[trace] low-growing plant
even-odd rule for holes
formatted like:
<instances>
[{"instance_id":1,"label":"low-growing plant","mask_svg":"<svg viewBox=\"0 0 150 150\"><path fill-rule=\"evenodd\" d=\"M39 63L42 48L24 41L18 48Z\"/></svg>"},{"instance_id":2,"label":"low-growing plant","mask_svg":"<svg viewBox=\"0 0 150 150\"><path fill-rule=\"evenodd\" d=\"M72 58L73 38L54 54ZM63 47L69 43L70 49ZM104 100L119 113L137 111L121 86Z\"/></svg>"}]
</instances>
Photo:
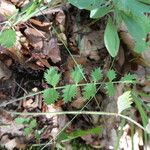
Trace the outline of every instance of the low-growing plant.
<instances>
[{"instance_id":1,"label":"low-growing plant","mask_svg":"<svg viewBox=\"0 0 150 150\"><path fill-rule=\"evenodd\" d=\"M105 89L108 96L113 96L115 93L115 88L114 84L120 83L127 84L132 84L136 83L136 76L132 74L128 74L121 78L121 80L117 81L113 80L116 78L116 74L114 70L109 70L106 75L108 79L107 82L102 82L103 76L104 76L101 69L99 68L95 68L95 69L91 71L90 78L90 82L86 83L84 83L84 69L81 65L77 65L75 68L70 71L71 77L74 83L73 84L69 84L62 86L56 86L58 85L61 78L61 73L58 72L56 68L57 67L50 67L44 74L45 81L50 85L50 88L45 89L43 92L43 96L45 103L50 104L54 103L55 102L61 98L63 98L64 102L67 102L65 103L72 101L76 96L78 87L82 87L82 95L85 100L88 100L92 98L96 95L97 91L97 86L102 84ZM82 84L81 82L82 80Z\"/></svg>"},{"instance_id":2,"label":"low-growing plant","mask_svg":"<svg viewBox=\"0 0 150 150\"><path fill-rule=\"evenodd\" d=\"M36 119L31 118L19 117L15 119L16 124L20 125L21 124L25 126L24 130L24 134L25 136L29 136L31 133L35 133L35 129L37 126L37 124Z\"/></svg>"},{"instance_id":3,"label":"low-growing plant","mask_svg":"<svg viewBox=\"0 0 150 150\"><path fill-rule=\"evenodd\" d=\"M104 34L104 42L107 49L109 53L114 58L117 54L119 49L120 41L117 31L119 26L123 24L127 27L128 31L134 39L135 41L135 48L134 48L136 52L142 52L147 49L148 45L149 47L149 42L146 41L147 37L147 35L150 31L150 20L146 17L145 13L149 13L150 11L150 1L148 0L85 0L68 0L71 4L79 8L80 9L85 9L90 11L90 17L94 19L100 18L106 15L108 16L108 18L106 28Z\"/></svg>"},{"instance_id":4,"label":"low-growing plant","mask_svg":"<svg viewBox=\"0 0 150 150\"><path fill-rule=\"evenodd\" d=\"M124 24L135 41L135 48L134 48L136 52L142 52L147 49L150 45L147 41L147 35L150 31L150 20L146 17L145 13L149 13L150 11L150 2L145 0L85 0L68 0L71 4L79 8L80 9L85 9L90 11L90 17L94 19L100 18L106 15L108 16L108 19L106 27L104 34L104 42L107 49L109 53L112 57L116 56L118 52L120 44L120 41L119 36L117 32L118 28L121 24ZM57 0L57 1L53 0L49 2L49 6L43 6L43 1L41 0L37 0L39 1L33 1L31 2L23 8L22 8L21 12L19 12L9 19L9 25L8 23L9 29L0 32L0 44L4 46L5 47L11 47L14 45L16 37L15 30L14 30L10 28L19 23L27 20L38 13L40 11L48 8L49 7L53 8L59 4L61 3L64 4L64 1L61 1ZM6 39L2 36L5 35L4 37L11 37Z\"/></svg>"},{"instance_id":5,"label":"low-growing plant","mask_svg":"<svg viewBox=\"0 0 150 150\"><path fill-rule=\"evenodd\" d=\"M44 76L45 80L51 87L43 91L43 96L45 103L50 104L51 104L55 102L60 99L60 98L64 100L65 103L70 102L76 97L77 93L77 88L80 87L82 88L81 92L84 99L89 100L96 96L97 90L98 85L104 85L102 86L106 91L106 95L110 96L114 95L116 91L115 88L115 84L119 83L128 85L135 84L137 83L137 79L136 75L132 74L127 74L121 78L122 79L116 81L116 74L114 70L109 70L106 74L107 79L104 83L102 80L104 76L101 69L99 68L95 68L95 69L91 71L90 77L90 81L88 83L84 83L84 77L83 79L84 72L84 68L80 65L78 65L70 72L72 79L75 83L65 85L63 86L56 86L58 85L61 78L61 74L59 73L55 67L52 67L45 72ZM142 124L145 129L146 132L144 134L144 139L146 143L149 136L147 133L150 133L150 131L148 127L149 125L149 118L147 113L150 112L150 107L141 100L137 93L137 92L127 86L127 91L124 91L122 95L118 97L117 104L118 110L118 114L123 114L127 115L130 114L130 111L133 106L136 107L136 108L139 113L142 120ZM118 141L116 144L116 150L117 150L119 145L117 144L121 138L121 134L123 131L119 132ZM135 117L133 113L132 116L129 115L130 118Z\"/></svg>"},{"instance_id":6,"label":"low-growing plant","mask_svg":"<svg viewBox=\"0 0 150 150\"><path fill-rule=\"evenodd\" d=\"M6 21L2 24L4 24L3 28L0 32L0 45L1 45L6 48L8 48L12 47L15 43L17 39L17 37L16 32L14 27L17 25L26 21L32 17L36 15L42 11L48 8L52 8L52 9L61 5L59 4L63 5L64 2L62 2L62 4L60 0L53 0L47 1L47 5L44 5L44 1L42 0L32 0L23 7L20 10L16 8L16 12L12 15L14 16L5 16L8 21Z\"/></svg>"}]
</instances>

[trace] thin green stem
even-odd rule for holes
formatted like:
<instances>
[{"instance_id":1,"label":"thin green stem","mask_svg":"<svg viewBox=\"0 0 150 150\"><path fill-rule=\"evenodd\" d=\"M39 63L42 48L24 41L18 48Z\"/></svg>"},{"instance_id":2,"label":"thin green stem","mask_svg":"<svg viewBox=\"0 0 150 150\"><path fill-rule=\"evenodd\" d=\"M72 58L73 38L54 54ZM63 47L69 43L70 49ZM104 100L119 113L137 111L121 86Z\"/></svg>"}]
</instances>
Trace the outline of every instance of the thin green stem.
<instances>
[{"instance_id":1,"label":"thin green stem","mask_svg":"<svg viewBox=\"0 0 150 150\"><path fill-rule=\"evenodd\" d=\"M14 99L6 100L9 102L5 102L1 104L0 103L0 107L3 107L14 102L21 101L19 100L25 99L29 97L36 96L34 95L42 94L44 90L41 91L27 95L16 99ZM77 84L69 84L71 85L75 85L79 87L81 87L91 83L90 81L89 83ZM96 85L103 85L107 83L108 82L98 82L96 83L92 82ZM66 85L65 86L61 86L55 87L56 90L63 89L64 89ZM118 83L122 83L122 81L114 81L111 83L117 84ZM54 88L53 86L52 88Z\"/></svg>"},{"instance_id":2,"label":"thin green stem","mask_svg":"<svg viewBox=\"0 0 150 150\"><path fill-rule=\"evenodd\" d=\"M80 115L82 114L87 115L100 115L111 116L120 117L125 119L131 122L146 132L147 132L145 128L137 122L131 118L127 116L121 114L108 112L104 112L90 111L69 111L53 112L44 112L38 113L34 112L36 113L32 112L12 112L8 111L8 113L15 115L20 115L20 114L25 116L25 115L29 116L28 115L36 116L43 115L49 115L47 114L52 115L77 115L75 114Z\"/></svg>"}]
</instances>

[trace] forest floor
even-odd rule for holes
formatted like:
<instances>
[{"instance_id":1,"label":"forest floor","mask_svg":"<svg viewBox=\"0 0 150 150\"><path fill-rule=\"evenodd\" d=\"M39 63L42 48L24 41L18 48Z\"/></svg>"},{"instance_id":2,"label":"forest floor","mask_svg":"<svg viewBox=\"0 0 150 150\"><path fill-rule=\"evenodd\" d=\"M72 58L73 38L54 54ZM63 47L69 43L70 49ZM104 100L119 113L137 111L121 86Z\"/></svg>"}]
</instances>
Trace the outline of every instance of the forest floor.
<instances>
[{"instance_id":1,"label":"forest floor","mask_svg":"<svg viewBox=\"0 0 150 150\"><path fill-rule=\"evenodd\" d=\"M143 65L131 51L127 47L126 43L121 40L118 56L114 58L110 56L105 47L103 38L106 25L106 21L107 17L104 17L99 20L94 20L89 18L89 12L84 10L80 10L70 5L66 5L55 9L48 9L43 11L39 11L35 16L15 25L17 40L15 45L11 48L5 48L0 45L0 145L1 149L6 149L10 150L17 149L27 149L32 150L45 149L64 149L68 150L89 149L120 149L129 150L133 148L136 150L141 150L145 148L150 149L150 139L145 142L144 131L129 121L117 116L87 114L65 115L57 115L57 112L68 111L76 111L105 112L118 113L117 103L118 97L122 95L125 89L131 89L136 91L141 96L137 96L142 100L143 105L149 106L150 100L150 81L145 80L150 76L150 68ZM48 87L43 77L45 70L54 65L61 74L60 86L66 85L72 83L70 72L77 64L82 65L85 70L85 75L86 81L90 81L90 74L93 69L100 67L104 75L111 69L115 70L118 81L124 74L132 73L136 74L138 80L138 84L130 86L119 83L115 84L116 91L114 96L108 96L104 87L100 86L95 97L87 101L82 97L81 88L78 90L77 97L66 104L62 98L53 104L47 104L43 102L42 91ZM5 27L2 23L6 21L5 14L13 14L16 8L21 9L28 1L21 1L13 0L10 2L2 0L3 5L0 5L0 30ZM141 117L137 107L133 104L131 109L126 114L140 124L142 124ZM54 114L38 115L35 114L44 112L54 112ZM148 117L150 112L146 111ZM27 113L32 111L33 115Z\"/></svg>"}]
</instances>

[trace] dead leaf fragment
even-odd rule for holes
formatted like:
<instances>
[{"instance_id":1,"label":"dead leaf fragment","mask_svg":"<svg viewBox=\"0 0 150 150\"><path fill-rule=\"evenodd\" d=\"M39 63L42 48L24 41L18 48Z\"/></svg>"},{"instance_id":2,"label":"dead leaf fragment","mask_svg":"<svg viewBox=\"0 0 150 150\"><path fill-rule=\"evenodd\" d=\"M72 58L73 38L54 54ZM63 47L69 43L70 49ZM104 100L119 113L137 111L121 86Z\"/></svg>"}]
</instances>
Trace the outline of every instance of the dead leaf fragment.
<instances>
[{"instance_id":1,"label":"dead leaf fragment","mask_svg":"<svg viewBox=\"0 0 150 150\"><path fill-rule=\"evenodd\" d=\"M11 72L7 67L1 60L0 63L0 79L3 79L1 78L5 79L9 79L10 78L12 73Z\"/></svg>"},{"instance_id":2,"label":"dead leaf fragment","mask_svg":"<svg viewBox=\"0 0 150 150\"><path fill-rule=\"evenodd\" d=\"M0 3L0 11L1 9L0 13L5 16L8 17L8 16L12 16L16 13L17 13L18 10L16 9L15 5L14 5L8 1L4 0L1 0Z\"/></svg>"},{"instance_id":3,"label":"dead leaf fragment","mask_svg":"<svg viewBox=\"0 0 150 150\"><path fill-rule=\"evenodd\" d=\"M26 37L31 45L35 48L33 49L40 50L41 50L43 46L43 38L45 38L44 32L41 31L36 29L31 28L27 28L25 31Z\"/></svg>"},{"instance_id":4,"label":"dead leaf fragment","mask_svg":"<svg viewBox=\"0 0 150 150\"><path fill-rule=\"evenodd\" d=\"M44 41L43 53L51 59L53 63L57 63L57 62L61 61L60 52L58 45L57 40L56 38L51 38L49 42Z\"/></svg>"}]
</instances>

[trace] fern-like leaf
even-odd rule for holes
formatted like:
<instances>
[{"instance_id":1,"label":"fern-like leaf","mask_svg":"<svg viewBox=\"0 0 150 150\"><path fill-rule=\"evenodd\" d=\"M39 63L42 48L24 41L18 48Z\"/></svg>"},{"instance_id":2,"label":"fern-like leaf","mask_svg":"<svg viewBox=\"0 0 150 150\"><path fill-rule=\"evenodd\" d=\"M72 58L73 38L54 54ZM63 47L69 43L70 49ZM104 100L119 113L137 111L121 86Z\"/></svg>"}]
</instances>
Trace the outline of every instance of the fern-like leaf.
<instances>
[{"instance_id":1,"label":"fern-like leaf","mask_svg":"<svg viewBox=\"0 0 150 150\"><path fill-rule=\"evenodd\" d=\"M107 72L107 76L109 80L110 81L114 80L116 77L116 72L114 70L110 70Z\"/></svg>"},{"instance_id":2,"label":"fern-like leaf","mask_svg":"<svg viewBox=\"0 0 150 150\"><path fill-rule=\"evenodd\" d=\"M64 87L63 94L63 98L65 102L68 102L72 100L72 98L74 98L76 96L77 92L77 86L75 85L67 85Z\"/></svg>"},{"instance_id":3,"label":"fern-like leaf","mask_svg":"<svg viewBox=\"0 0 150 150\"><path fill-rule=\"evenodd\" d=\"M118 109L118 113L120 113L124 110L130 108L132 103L133 103L132 94L131 96L131 91L127 91L125 92L120 96L118 98L117 105Z\"/></svg>"},{"instance_id":4,"label":"fern-like leaf","mask_svg":"<svg viewBox=\"0 0 150 150\"><path fill-rule=\"evenodd\" d=\"M43 92L43 94L44 102L47 104L52 104L59 98L59 94L56 90L52 88L47 88L49 89L45 89Z\"/></svg>"},{"instance_id":5,"label":"fern-like leaf","mask_svg":"<svg viewBox=\"0 0 150 150\"><path fill-rule=\"evenodd\" d=\"M93 83L89 83L85 85L83 89L83 95L84 99L88 100L94 97L96 93L96 85Z\"/></svg>"},{"instance_id":6,"label":"fern-like leaf","mask_svg":"<svg viewBox=\"0 0 150 150\"><path fill-rule=\"evenodd\" d=\"M121 82L126 83L135 83L136 81L136 75L134 74L129 74L131 73L128 74L121 78Z\"/></svg>"},{"instance_id":7,"label":"fern-like leaf","mask_svg":"<svg viewBox=\"0 0 150 150\"><path fill-rule=\"evenodd\" d=\"M81 65L77 65L71 73L71 76L75 83L77 84L78 83L83 79L84 75L84 71Z\"/></svg>"},{"instance_id":8,"label":"fern-like leaf","mask_svg":"<svg viewBox=\"0 0 150 150\"><path fill-rule=\"evenodd\" d=\"M44 74L45 81L49 84L55 87L58 83L60 79L61 76L58 72L55 67L50 67Z\"/></svg>"},{"instance_id":9,"label":"fern-like leaf","mask_svg":"<svg viewBox=\"0 0 150 150\"><path fill-rule=\"evenodd\" d=\"M16 32L15 31L11 29L6 29L8 30L5 30L1 32L0 33L0 44L5 47L8 48L12 47L15 43L16 41Z\"/></svg>"},{"instance_id":10,"label":"fern-like leaf","mask_svg":"<svg viewBox=\"0 0 150 150\"><path fill-rule=\"evenodd\" d=\"M113 83L111 82L109 82L105 84L106 93L107 93L109 97L110 95L110 97L115 95L115 92L116 90Z\"/></svg>"},{"instance_id":11,"label":"fern-like leaf","mask_svg":"<svg viewBox=\"0 0 150 150\"><path fill-rule=\"evenodd\" d=\"M91 77L94 82L97 82L101 80L103 76L102 74L102 70L99 68L94 69L91 73Z\"/></svg>"}]
</instances>

